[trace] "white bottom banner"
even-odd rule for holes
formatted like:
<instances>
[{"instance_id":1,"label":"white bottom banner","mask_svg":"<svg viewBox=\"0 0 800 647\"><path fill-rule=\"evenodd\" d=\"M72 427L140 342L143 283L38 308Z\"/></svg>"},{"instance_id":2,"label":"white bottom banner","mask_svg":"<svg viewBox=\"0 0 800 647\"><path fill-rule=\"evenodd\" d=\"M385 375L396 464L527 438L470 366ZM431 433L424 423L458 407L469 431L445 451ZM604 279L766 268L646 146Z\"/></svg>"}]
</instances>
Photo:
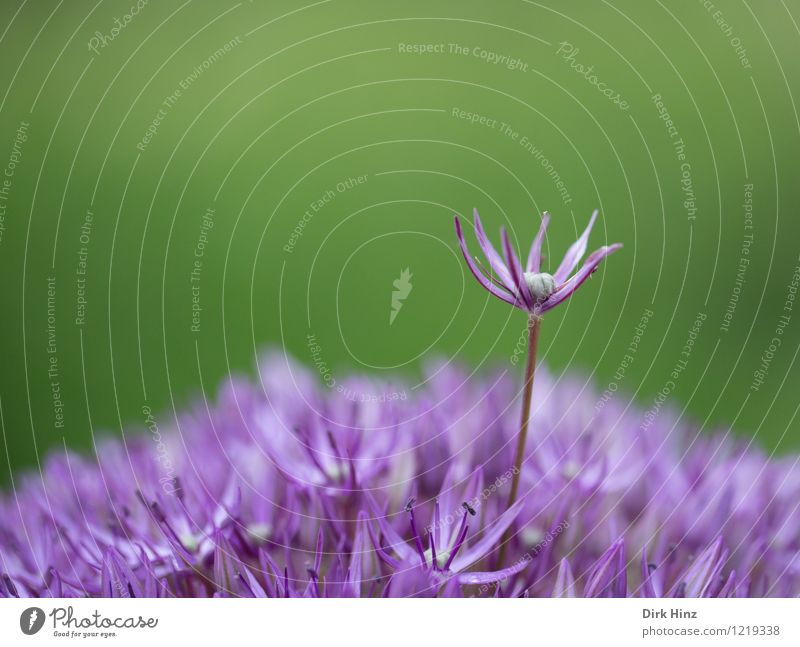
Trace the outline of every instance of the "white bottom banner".
<instances>
[{"instance_id":1,"label":"white bottom banner","mask_svg":"<svg viewBox=\"0 0 800 647\"><path fill-rule=\"evenodd\" d=\"M389 600L249 599L95 599L66 600L38 599L0 599L0 644L7 645L153 645L217 644L228 646L259 644L389 645L430 644L433 639L446 639L448 644L509 644L513 641L528 645L576 644L653 645L800 645L800 603L797 599L653 600L516 599L448 600L393 599Z\"/></svg>"}]
</instances>

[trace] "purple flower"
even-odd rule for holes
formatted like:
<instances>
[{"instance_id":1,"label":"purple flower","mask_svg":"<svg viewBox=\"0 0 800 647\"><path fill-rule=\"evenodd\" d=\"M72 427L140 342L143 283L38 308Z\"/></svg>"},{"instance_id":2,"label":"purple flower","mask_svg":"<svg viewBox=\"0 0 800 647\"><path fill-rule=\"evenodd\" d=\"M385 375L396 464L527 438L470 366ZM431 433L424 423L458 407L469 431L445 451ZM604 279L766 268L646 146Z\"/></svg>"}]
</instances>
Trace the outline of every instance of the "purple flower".
<instances>
[{"instance_id":1,"label":"purple flower","mask_svg":"<svg viewBox=\"0 0 800 647\"><path fill-rule=\"evenodd\" d=\"M416 499L412 497L405 505L404 513L408 515L408 525L412 540L406 543L390 524L383 511L371 500L384 541L389 543L390 550L376 540L375 546L384 560L395 569L418 560L422 570L443 580L454 576L460 584L485 584L501 581L521 571L527 565L523 562L501 570L485 572L466 571L469 567L481 562L494 550L503 534L515 520L521 510L523 501L518 502L491 521L482 520L484 525L471 534L480 538L474 541L467 541L470 534L470 518L479 515L473 504L478 505L484 477L480 468L476 469L468 482L463 494L463 501L457 505L455 470L454 466L445 478L440 496L434 498L432 519L429 525L421 530L416 518ZM389 555L390 551L396 553L397 559Z\"/></svg>"},{"instance_id":2,"label":"purple flower","mask_svg":"<svg viewBox=\"0 0 800 647\"><path fill-rule=\"evenodd\" d=\"M283 597L536 596L744 597L800 595L800 475L797 456L774 458L726 434L703 434L665 408L643 433L643 411L620 399L603 400L578 378L555 378L540 366L531 414L537 437L528 439L518 501L509 507L506 500L513 476L512 444L516 433L513 380L494 374L475 377L452 367L433 366L434 375L407 400L360 401L317 383L312 372L275 354L261 362L258 382L228 381L214 404L203 402L164 425L160 435L130 434L98 443L95 458L54 452L38 472L16 476L13 491L0 496L0 597L87 596L115 597L204 596ZM404 387L358 378L342 381L354 389L393 390ZM500 548L505 540L507 562L500 564Z\"/></svg>"},{"instance_id":3,"label":"purple flower","mask_svg":"<svg viewBox=\"0 0 800 647\"><path fill-rule=\"evenodd\" d=\"M455 226L460 246L468 266L480 284L490 293L503 301L531 314L542 315L568 298L594 272L605 257L623 246L619 243L602 247L590 254L582 266L574 275L570 276L585 253L590 233L599 212L594 212L585 231L567 251L561 263L552 275L541 271L542 254L541 250L550 217L549 213L544 212L539 230L534 239L524 269L512 246L505 228L501 228L502 256L497 252L487 237L476 208L474 212L474 225L475 235L489 267L488 275L477 266L468 250L458 216L455 217Z\"/></svg>"}]
</instances>

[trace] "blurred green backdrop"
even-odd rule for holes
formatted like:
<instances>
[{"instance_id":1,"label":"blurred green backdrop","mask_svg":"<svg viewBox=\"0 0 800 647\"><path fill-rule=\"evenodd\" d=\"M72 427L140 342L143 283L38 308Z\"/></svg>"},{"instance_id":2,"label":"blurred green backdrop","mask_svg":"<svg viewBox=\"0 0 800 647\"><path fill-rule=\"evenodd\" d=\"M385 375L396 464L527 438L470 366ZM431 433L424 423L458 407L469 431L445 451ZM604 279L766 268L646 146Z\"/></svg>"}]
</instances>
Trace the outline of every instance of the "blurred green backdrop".
<instances>
[{"instance_id":1,"label":"blurred green backdrop","mask_svg":"<svg viewBox=\"0 0 800 647\"><path fill-rule=\"evenodd\" d=\"M796 2L482 2L209 2L189 1L8 2L2 4L0 251L2 283L0 400L4 449L0 480L20 466L34 466L47 449L90 448L93 436L143 428L145 405L162 414L162 422L203 393L212 396L227 373L254 374L257 354L269 345L285 348L303 362L323 361L336 375L356 369L417 379L423 362L436 354L517 371L510 363L525 317L487 296L468 275L456 245L451 216L478 208L493 237L503 223L519 246L527 247L545 208L554 214L546 255L557 260L597 207L602 211L590 247L619 240L626 244L567 305L547 315L539 354L555 371L572 370L648 408L666 387L666 402L710 429L731 427L774 451L800 448L798 419L800 315L791 308L798 267L798 198L800 5ZM390 326L392 283L408 267L413 288ZM687 363L673 389L667 386L697 317L705 317ZM632 360L625 359L645 312L652 312ZM312 357L307 335L320 347Z\"/></svg>"}]
</instances>

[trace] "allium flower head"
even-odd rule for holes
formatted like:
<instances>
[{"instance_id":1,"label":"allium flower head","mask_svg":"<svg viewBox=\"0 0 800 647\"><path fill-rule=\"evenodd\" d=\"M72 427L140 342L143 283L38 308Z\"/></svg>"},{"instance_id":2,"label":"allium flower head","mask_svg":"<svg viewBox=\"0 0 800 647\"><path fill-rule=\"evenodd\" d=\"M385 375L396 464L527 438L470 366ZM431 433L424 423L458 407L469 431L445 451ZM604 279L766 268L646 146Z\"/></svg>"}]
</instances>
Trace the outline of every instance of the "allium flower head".
<instances>
[{"instance_id":1,"label":"allium flower head","mask_svg":"<svg viewBox=\"0 0 800 647\"><path fill-rule=\"evenodd\" d=\"M775 459L725 434L703 434L665 408L645 433L640 428L644 413L628 402L610 399L597 409L598 395L576 378L553 377L540 366L532 409L533 436L528 439L516 504L507 505L518 413L506 405L516 397L515 382L501 374L477 376L438 364L407 400L361 401L319 384L310 370L274 354L262 363L257 381L230 380L216 399L181 413L173 427L164 422L158 446L148 434L125 433L125 440L98 441L95 458L57 451L44 462L40 473L15 476L13 492L0 496L0 597L52 596L151 597L245 596L250 597L564 596L721 597L800 595L800 480L796 455ZM361 378L342 381L384 391L404 386ZM504 542L506 559L497 556Z\"/></svg>"},{"instance_id":2,"label":"allium flower head","mask_svg":"<svg viewBox=\"0 0 800 647\"><path fill-rule=\"evenodd\" d=\"M515 307L535 315L542 315L565 300L594 272L605 257L622 247L620 243L604 246L590 254L580 269L570 277L586 251L589 235L599 212L594 212L585 231L569 248L555 272L551 274L542 271L542 246L550 217L546 211L543 215L539 230L533 242L524 268L513 248L505 228L501 228L502 256L497 252L487 237L476 208L474 212L474 230L479 245L489 266L488 274L480 269L468 250L459 218L455 215L455 226L460 246L469 268L480 284L491 294Z\"/></svg>"}]
</instances>

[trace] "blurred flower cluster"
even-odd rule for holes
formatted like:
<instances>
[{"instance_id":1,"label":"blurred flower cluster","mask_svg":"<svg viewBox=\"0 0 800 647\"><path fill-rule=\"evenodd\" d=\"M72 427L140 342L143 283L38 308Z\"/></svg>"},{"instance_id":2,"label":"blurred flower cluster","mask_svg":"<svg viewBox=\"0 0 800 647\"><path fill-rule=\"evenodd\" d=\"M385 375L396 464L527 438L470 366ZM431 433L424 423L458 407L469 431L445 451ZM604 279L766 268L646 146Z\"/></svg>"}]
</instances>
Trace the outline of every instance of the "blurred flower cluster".
<instances>
[{"instance_id":1,"label":"blurred flower cluster","mask_svg":"<svg viewBox=\"0 0 800 647\"><path fill-rule=\"evenodd\" d=\"M795 456L776 459L725 432L711 435L686 424L666 408L643 429L643 412L622 398L603 401L577 376L557 377L539 368L518 502L506 510L519 412L517 381L503 370L478 376L446 363L432 364L418 389L357 376L341 380L345 392L322 385L314 373L276 353L261 360L258 380L229 379L213 404L204 401L157 429L153 415L146 430L97 443L95 459L61 451L49 456L39 472L17 477L0 500L0 596L296 596L300 597L385 596L795 596L800 594L800 474ZM504 564L498 564L499 543L510 535ZM408 399L378 397L403 390Z\"/></svg>"}]
</instances>

